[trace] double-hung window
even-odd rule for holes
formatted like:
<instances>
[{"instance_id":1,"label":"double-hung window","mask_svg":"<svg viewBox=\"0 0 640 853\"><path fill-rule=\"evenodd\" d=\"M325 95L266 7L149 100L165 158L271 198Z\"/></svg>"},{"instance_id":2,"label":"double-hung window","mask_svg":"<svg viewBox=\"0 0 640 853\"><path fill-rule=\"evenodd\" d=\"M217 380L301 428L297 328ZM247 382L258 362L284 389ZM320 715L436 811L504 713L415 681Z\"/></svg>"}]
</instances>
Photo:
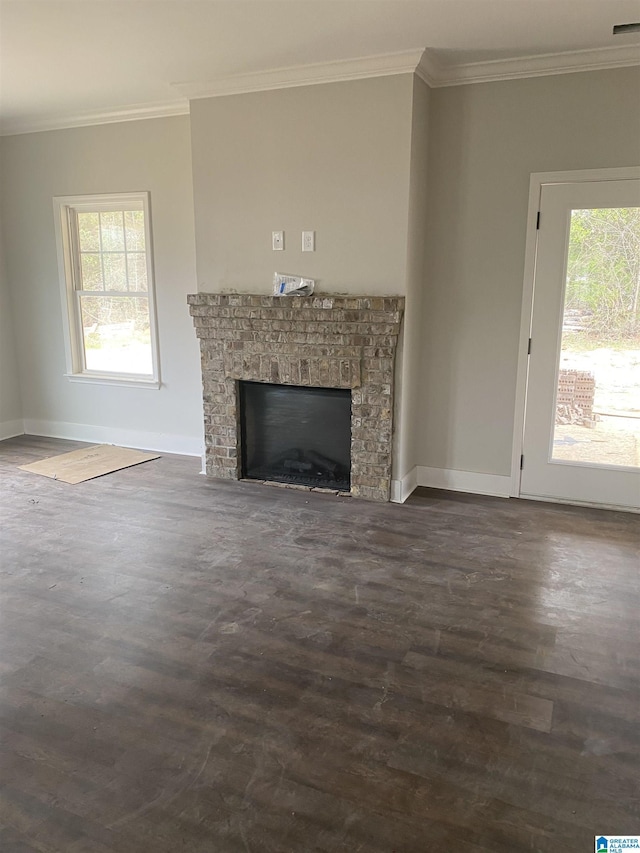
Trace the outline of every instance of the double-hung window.
<instances>
[{"instance_id":1,"label":"double-hung window","mask_svg":"<svg viewBox=\"0 0 640 853\"><path fill-rule=\"evenodd\" d=\"M121 194L67 197L55 197L54 204L67 347L68 375L73 379L78 379L159 387L159 379L148 193Z\"/></svg>"}]
</instances>

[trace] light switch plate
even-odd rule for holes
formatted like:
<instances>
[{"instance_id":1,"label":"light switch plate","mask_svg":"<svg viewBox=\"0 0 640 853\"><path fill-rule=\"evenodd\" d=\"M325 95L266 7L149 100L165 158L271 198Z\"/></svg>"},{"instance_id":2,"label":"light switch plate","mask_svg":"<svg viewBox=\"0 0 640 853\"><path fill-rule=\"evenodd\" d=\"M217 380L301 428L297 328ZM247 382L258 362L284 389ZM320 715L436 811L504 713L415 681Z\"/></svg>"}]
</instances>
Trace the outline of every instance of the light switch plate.
<instances>
[{"instance_id":1,"label":"light switch plate","mask_svg":"<svg viewBox=\"0 0 640 853\"><path fill-rule=\"evenodd\" d=\"M272 249L275 251L284 250L284 231L272 231Z\"/></svg>"}]
</instances>

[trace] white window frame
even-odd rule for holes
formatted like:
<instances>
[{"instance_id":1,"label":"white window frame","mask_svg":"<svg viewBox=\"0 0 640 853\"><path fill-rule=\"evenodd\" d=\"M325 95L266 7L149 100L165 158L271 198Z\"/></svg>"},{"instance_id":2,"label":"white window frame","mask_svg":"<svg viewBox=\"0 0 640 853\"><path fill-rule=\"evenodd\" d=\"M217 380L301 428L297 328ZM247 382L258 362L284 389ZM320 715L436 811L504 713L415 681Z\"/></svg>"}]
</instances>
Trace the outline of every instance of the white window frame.
<instances>
[{"instance_id":1,"label":"white window frame","mask_svg":"<svg viewBox=\"0 0 640 853\"><path fill-rule=\"evenodd\" d=\"M74 196L56 196L53 200L56 238L67 368L65 375L70 381L160 389L160 380L153 258L149 192L136 193L98 194ZM76 242L76 230L73 223L77 212L107 212L121 210L140 209L140 204L144 213L145 229L145 251L147 271L147 290L145 294L148 298L153 375L143 374L89 370L86 366L80 307L80 294L89 292L80 290L79 252ZM113 292L113 296L132 295L128 293Z\"/></svg>"}]
</instances>

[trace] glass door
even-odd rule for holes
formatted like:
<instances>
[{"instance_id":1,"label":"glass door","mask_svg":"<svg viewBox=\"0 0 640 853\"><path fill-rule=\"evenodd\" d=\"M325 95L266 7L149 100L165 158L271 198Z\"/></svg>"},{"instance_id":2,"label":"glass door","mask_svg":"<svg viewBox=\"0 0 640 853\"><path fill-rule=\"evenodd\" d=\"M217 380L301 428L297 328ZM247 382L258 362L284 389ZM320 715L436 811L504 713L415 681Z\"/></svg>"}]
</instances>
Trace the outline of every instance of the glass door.
<instances>
[{"instance_id":1,"label":"glass door","mask_svg":"<svg viewBox=\"0 0 640 853\"><path fill-rule=\"evenodd\" d=\"M617 180L543 185L541 193L525 427L521 495L634 508L640 507L640 180Z\"/></svg>"}]
</instances>

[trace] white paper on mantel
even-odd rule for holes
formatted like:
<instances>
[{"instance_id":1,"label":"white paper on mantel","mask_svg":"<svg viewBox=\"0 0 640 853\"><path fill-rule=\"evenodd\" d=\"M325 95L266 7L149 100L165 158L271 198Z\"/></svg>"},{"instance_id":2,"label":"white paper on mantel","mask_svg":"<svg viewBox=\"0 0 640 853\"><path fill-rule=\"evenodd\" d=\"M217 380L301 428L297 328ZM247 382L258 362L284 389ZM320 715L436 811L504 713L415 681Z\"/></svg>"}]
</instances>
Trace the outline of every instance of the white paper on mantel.
<instances>
[{"instance_id":1,"label":"white paper on mantel","mask_svg":"<svg viewBox=\"0 0 640 853\"><path fill-rule=\"evenodd\" d=\"M315 280L276 272L273 279L273 296L280 296L293 295L304 296L308 296L313 293L315 285Z\"/></svg>"}]
</instances>

